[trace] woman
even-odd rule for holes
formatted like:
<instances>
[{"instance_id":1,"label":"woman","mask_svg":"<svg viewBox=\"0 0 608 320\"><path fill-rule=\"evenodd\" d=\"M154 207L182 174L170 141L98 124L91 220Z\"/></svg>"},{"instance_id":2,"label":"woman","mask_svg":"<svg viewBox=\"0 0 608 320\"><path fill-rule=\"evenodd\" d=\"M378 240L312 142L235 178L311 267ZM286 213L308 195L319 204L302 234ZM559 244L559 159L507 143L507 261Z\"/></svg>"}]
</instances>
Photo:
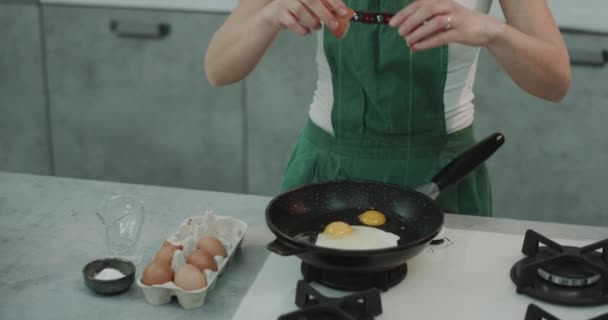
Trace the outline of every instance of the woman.
<instances>
[{"instance_id":1,"label":"woman","mask_svg":"<svg viewBox=\"0 0 608 320\"><path fill-rule=\"evenodd\" d=\"M225 85L241 80L252 71L279 32L286 28L303 37L318 30L317 64L319 76L307 124L301 133L286 170L282 185L283 191L308 183L344 179L367 179L414 187L428 181L438 169L475 142L472 126L474 112L472 90L479 48L484 46L519 87L532 95L555 102L559 101L566 95L570 81L569 57L562 38L545 0L500 0L507 23L488 15L492 0L344 0L270 0L242 0L212 40L206 56L205 67L210 82L215 85ZM490 186L486 168L482 166L461 183L442 194L438 200L443 209L449 212L489 216L492 212ZM356 11L344 39L338 39L331 34L339 28L339 18L348 18L348 7Z\"/></svg>"}]
</instances>

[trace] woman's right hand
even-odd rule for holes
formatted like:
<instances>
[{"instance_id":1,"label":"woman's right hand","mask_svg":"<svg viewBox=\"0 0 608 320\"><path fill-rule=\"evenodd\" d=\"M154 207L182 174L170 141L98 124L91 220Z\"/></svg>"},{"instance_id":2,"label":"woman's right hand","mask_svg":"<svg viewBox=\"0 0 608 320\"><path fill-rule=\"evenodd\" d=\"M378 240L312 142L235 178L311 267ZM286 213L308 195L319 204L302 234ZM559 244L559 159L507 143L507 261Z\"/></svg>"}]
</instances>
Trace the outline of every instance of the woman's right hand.
<instances>
[{"instance_id":1,"label":"woman's right hand","mask_svg":"<svg viewBox=\"0 0 608 320\"><path fill-rule=\"evenodd\" d=\"M344 16L348 13L346 5L340 0L273 0L264 7L263 12L264 18L275 26L280 29L288 29L299 35L307 35L313 30L320 30L322 21L332 31L339 27L338 17Z\"/></svg>"}]
</instances>

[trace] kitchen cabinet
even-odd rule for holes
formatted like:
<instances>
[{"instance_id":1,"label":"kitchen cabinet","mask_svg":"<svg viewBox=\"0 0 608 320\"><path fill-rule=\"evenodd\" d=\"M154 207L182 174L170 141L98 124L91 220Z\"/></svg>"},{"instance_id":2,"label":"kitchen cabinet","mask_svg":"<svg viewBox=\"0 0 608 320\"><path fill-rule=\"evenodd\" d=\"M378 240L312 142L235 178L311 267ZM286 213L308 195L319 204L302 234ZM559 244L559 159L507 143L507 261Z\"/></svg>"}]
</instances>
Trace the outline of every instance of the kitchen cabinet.
<instances>
[{"instance_id":1,"label":"kitchen cabinet","mask_svg":"<svg viewBox=\"0 0 608 320\"><path fill-rule=\"evenodd\" d=\"M566 98L560 103L546 102L528 95L515 86L487 52L483 51L480 58L476 83L476 111L478 136L495 131L502 131L506 137L506 144L489 162L493 184L494 209L497 214L517 218L595 225L608 226L608 199L605 194L608 178L608 172L605 168L608 161L608 143L606 139L606 123L608 119L608 69L601 61L608 49L608 36L565 33L564 37L572 57L578 63L586 60L590 65L573 65L571 87Z\"/></svg>"},{"instance_id":2,"label":"kitchen cabinet","mask_svg":"<svg viewBox=\"0 0 608 320\"><path fill-rule=\"evenodd\" d=\"M225 15L136 10L44 6L45 31L49 77L51 115L57 176L64 176L234 192L245 191L242 84L221 88L212 88L204 75L203 62L206 48L213 34L224 20Z\"/></svg>"},{"instance_id":3,"label":"kitchen cabinet","mask_svg":"<svg viewBox=\"0 0 608 320\"><path fill-rule=\"evenodd\" d=\"M44 94L44 83L40 34L39 8L34 5L28 5L0 3L0 70L0 170L13 171L41 174L49 174L51 170L48 136L47 115Z\"/></svg>"},{"instance_id":4,"label":"kitchen cabinet","mask_svg":"<svg viewBox=\"0 0 608 320\"><path fill-rule=\"evenodd\" d=\"M314 57L316 48L316 35L301 37L283 31L278 37L255 70L246 80L247 130L247 146L248 192L263 195L274 195L278 192L284 170L296 141L298 134L308 117L307 113L316 87L317 73Z\"/></svg>"},{"instance_id":5,"label":"kitchen cabinet","mask_svg":"<svg viewBox=\"0 0 608 320\"><path fill-rule=\"evenodd\" d=\"M19 4L23 5L28 4L36 4L40 1L36 0L0 0L0 4ZM3 6L2 8L4 8Z\"/></svg>"}]
</instances>

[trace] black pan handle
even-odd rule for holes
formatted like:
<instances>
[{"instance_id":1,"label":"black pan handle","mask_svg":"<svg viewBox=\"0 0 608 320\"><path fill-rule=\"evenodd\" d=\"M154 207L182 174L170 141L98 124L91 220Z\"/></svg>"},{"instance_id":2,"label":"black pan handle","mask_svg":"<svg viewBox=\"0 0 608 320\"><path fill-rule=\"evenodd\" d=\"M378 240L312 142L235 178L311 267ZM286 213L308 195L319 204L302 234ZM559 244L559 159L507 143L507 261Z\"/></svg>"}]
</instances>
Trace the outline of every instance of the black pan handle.
<instances>
[{"instance_id":1,"label":"black pan handle","mask_svg":"<svg viewBox=\"0 0 608 320\"><path fill-rule=\"evenodd\" d=\"M505 139L503 134L499 133L494 133L476 144L461 154L442 169L431 181L436 184L440 191L442 191L451 186L456 184L474 170L496 152L504 143Z\"/></svg>"},{"instance_id":2,"label":"black pan handle","mask_svg":"<svg viewBox=\"0 0 608 320\"><path fill-rule=\"evenodd\" d=\"M267 247L270 251L280 255L283 256L288 256L304 252L306 249L292 245L284 241L277 239L267 245Z\"/></svg>"}]
</instances>

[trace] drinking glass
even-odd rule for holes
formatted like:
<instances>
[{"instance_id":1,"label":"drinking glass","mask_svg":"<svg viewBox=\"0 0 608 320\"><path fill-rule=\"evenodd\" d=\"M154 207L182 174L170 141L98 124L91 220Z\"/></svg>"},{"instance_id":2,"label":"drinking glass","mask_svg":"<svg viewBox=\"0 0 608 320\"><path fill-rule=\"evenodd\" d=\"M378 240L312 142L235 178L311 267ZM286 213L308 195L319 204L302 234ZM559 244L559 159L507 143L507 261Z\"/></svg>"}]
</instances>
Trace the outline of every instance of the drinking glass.
<instances>
[{"instance_id":1,"label":"drinking glass","mask_svg":"<svg viewBox=\"0 0 608 320\"><path fill-rule=\"evenodd\" d=\"M112 197L105 201L97 215L103 224L107 249L111 255L121 258L129 260L137 265L141 262L141 254L137 252L137 246L141 233L144 222L144 208L143 201L137 197L130 195L118 195Z\"/></svg>"}]
</instances>

